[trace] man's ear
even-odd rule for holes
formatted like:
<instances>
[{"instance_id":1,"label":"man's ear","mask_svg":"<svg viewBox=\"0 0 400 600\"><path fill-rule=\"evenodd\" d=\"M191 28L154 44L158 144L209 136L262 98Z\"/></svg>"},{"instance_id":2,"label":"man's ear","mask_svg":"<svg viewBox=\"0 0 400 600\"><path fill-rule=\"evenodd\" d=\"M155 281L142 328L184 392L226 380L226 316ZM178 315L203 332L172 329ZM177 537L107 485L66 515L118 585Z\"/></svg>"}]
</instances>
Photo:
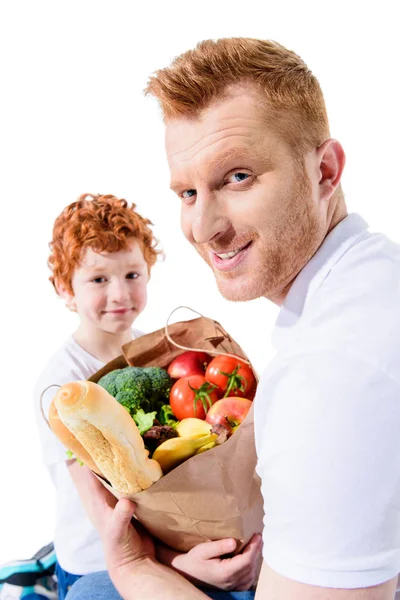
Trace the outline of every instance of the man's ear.
<instances>
[{"instance_id":1,"label":"man's ear","mask_svg":"<svg viewBox=\"0 0 400 600\"><path fill-rule=\"evenodd\" d=\"M76 312L77 308L76 309L76 304L74 296L68 291L66 287L63 283L56 280L55 285L57 292L62 299L64 300L66 305L71 311Z\"/></svg>"},{"instance_id":2,"label":"man's ear","mask_svg":"<svg viewBox=\"0 0 400 600\"><path fill-rule=\"evenodd\" d=\"M341 177L345 164L345 153L340 143L336 140L332 139L327 139L317 150L317 155L319 162L319 182L320 200L328 200L334 193L340 182Z\"/></svg>"}]
</instances>

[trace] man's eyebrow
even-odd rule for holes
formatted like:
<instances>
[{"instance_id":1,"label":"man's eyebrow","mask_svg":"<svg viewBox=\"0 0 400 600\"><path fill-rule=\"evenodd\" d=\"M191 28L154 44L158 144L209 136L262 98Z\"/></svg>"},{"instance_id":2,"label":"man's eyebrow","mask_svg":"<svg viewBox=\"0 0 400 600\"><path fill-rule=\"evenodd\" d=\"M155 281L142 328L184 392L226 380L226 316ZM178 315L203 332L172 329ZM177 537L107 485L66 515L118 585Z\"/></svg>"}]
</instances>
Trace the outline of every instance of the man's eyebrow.
<instances>
[{"instance_id":1,"label":"man's eyebrow","mask_svg":"<svg viewBox=\"0 0 400 600\"><path fill-rule=\"evenodd\" d=\"M254 152L250 149L240 148L231 148L224 152L223 152L209 162L209 167L213 170L222 169L229 162L235 160L240 161L252 159L254 160L255 156ZM238 167L246 165L241 165L237 164Z\"/></svg>"},{"instance_id":2,"label":"man's eyebrow","mask_svg":"<svg viewBox=\"0 0 400 600\"><path fill-rule=\"evenodd\" d=\"M170 185L170 189L175 192L179 192L177 191L185 188L185 185L181 183L178 181L171 181Z\"/></svg>"}]
</instances>

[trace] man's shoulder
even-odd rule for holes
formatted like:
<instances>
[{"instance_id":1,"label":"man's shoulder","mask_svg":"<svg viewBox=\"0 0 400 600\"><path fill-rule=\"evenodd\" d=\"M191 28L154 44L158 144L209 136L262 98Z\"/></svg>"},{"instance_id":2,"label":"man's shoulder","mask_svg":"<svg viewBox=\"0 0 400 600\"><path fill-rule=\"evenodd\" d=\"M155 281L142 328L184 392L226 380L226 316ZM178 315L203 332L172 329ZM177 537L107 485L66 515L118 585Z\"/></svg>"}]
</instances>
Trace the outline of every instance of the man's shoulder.
<instances>
[{"instance_id":1,"label":"man's shoulder","mask_svg":"<svg viewBox=\"0 0 400 600\"><path fill-rule=\"evenodd\" d=\"M366 272L370 275L366 282L371 281L380 281L389 276L400 272L400 245L391 240L383 234L365 232L348 250L335 265L330 274L337 277Z\"/></svg>"},{"instance_id":2,"label":"man's shoulder","mask_svg":"<svg viewBox=\"0 0 400 600\"><path fill-rule=\"evenodd\" d=\"M301 344L305 344L309 350L313 348L328 348L341 353L350 353L372 364L386 372L400 373L400 246L392 242L382 235L370 235L349 250L343 258L334 266L309 303L301 321L298 333Z\"/></svg>"},{"instance_id":3,"label":"man's shoulder","mask_svg":"<svg viewBox=\"0 0 400 600\"><path fill-rule=\"evenodd\" d=\"M398 284L400 277L400 245L395 243L382 234L371 234L366 232L333 266L322 283L316 295L316 299L321 300L321 293L324 298L324 304L335 303L339 301L345 301L349 304L362 301L366 306L378 308L385 297L387 304L394 304L400 293L400 288Z\"/></svg>"}]
</instances>

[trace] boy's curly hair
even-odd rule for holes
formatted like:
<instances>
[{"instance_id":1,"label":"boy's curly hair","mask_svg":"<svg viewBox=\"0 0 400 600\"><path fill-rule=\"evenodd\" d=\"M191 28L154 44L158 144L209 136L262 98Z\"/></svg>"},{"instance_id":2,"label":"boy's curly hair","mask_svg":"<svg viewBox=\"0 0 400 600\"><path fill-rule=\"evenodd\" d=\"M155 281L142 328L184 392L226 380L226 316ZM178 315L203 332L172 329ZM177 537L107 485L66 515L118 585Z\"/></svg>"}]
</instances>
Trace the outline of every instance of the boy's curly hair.
<instances>
[{"instance_id":1,"label":"boy's curly hair","mask_svg":"<svg viewBox=\"0 0 400 600\"><path fill-rule=\"evenodd\" d=\"M114 252L127 249L131 240L136 239L139 243L148 266L149 273L161 251L156 248L157 242L150 227L152 224L150 220L144 218L135 211L135 204L129 205L125 199L119 199L112 195L100 195L84 194L64 209L54 223L52 240L49 245L50 249L50 256L48 260L48 265L52 272L49 278L58 293L57 284L62 283L65 287L67 292L73 294L72 283L73 272L80 264L83 252L87 247L96 252Z\"/></svg>"}]
</instances>

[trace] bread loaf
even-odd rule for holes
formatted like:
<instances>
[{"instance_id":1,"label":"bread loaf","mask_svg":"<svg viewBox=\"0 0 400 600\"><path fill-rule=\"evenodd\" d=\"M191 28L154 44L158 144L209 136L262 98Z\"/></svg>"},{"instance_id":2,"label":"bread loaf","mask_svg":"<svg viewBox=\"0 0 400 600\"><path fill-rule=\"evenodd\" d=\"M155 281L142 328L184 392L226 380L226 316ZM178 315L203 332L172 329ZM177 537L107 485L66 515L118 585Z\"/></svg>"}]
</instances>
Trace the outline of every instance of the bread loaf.
<instances>
[{"instance_id":1,"label":"bread loaf","mask_svg":"<svg viewBox=\"0 0 400 600\"><path fill-rule=\"evenodd\" d=\"M129 495L136 493L149 487L163 475L160 465L154 460L148 458L148 454L138 428L125 408L118 403L105 389L95 383L87 381L78 381L61 386L53 400L60 419L65 426L76 438L94 462L98 469L117 491Z\"/></svg>"},{"instance_id":2,"label":"bread loaf","mask_svg":"<svg viewBox=\"0 0 400 600\"><path fill-rule=\"evenodd\" d=\"M82 445L65 425L60 418L53 398L49 411L49 423L53 432L65 447L72 452L74 456L75 456L94 472L101 476L102 474L100 470L94 462L89 454Z\"/></svg>"}]
</instances>

